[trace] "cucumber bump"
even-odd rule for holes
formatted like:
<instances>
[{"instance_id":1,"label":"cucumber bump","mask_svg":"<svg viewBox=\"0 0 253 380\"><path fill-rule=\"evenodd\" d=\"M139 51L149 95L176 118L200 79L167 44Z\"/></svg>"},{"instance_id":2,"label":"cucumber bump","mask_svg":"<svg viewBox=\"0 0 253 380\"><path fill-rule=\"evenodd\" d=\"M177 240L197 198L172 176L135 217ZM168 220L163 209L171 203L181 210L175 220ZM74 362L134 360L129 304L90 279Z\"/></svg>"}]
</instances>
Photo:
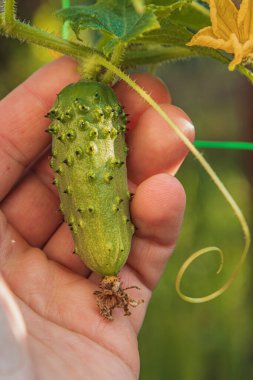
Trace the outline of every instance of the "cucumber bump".
<instances>
[{"instance_id":1,"label":"cucumber bump","mask_svg":"<svg viewBox=\"0 0 253 380\"><path fill-rule=\"evenodd\" d=\"M96 291L98 305L103 316L111 320L111 312L114 307L123 307L125 315L129 315L128 305L135 306L136 301L130 299L123 305L122 300L127 298L117 274L125 263L129 254L134 227L131 221L129 210L129 194L127 184L126 155L127 149L124 136L126 129L126 116L121 107L113 90L105 84L94 81L81 81L67 86L57 95L57 99L48 115L53 120L48 130L52 137L52 158L50 164L55 173L54 183L58 188L60 199L60 208L71 231L75 245L75 252L91 270L103 276L99 291ZM104 293L111 289L115 293L113 302L109 307Z\"/></svg>"}]
</instances>

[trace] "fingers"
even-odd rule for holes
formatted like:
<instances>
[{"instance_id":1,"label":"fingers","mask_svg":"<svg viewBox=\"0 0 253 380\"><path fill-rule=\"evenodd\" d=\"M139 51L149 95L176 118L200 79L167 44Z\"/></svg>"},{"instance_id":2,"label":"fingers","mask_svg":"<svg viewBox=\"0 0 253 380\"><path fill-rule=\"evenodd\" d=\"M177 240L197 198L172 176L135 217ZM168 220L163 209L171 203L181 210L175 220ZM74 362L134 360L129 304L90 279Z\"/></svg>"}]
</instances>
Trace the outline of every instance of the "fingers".
<instances>
[{"instance_id":1,"label":"fingers","mask_svg":"<svg viewBox=\"0 0 253 380\"><path fill-rule=\"evenodd\" d=\"M54 261L63 265L75 273L79 274L85 277L89 277L90 271L76 254L74 254L74 243L68 225L64 222L57 230L46 244L43 249L49 259L54 260Z\"/></svg>"},{"instance_id":2,"label":"fingers","mask_svg":"<svg viewBox=\"0 0 253 380\"><path fill-rule=\"evenodd\" d=\"M50 121L44 117L54 102L57 93L67 84L78 80L78 75L76 72L76 63L70 58L63 57L45 66L34 74L7 96L0 102L0 177L2 178L0 192L0 200L4 197L22 174L25 167L50 143L50 137L44 132Z\"/></svg>"},{"instance_id":3,"label":"fingers","mask_svg":"<svg viewBox=\"0 0 253 380\"><path fill-rule=\"evenodd\" d=\"M36 246L42 246L47 242L45 249L48 256L54 260L61 263L75 272L81 274L85 273L86 269L80 261L79 258L72 254L73 250L73 242L70 233L65 225L58 228L62 218L60 214L57 210L59 206L59 201L55 190L52 185L53 174L48 164L48 155L46 154L36 165L33 170L4 202L3 207L8 219L29 243ZM179 142L176 150L174 150L176 159L168 161L171 152L165 149L161 159L158 153L146 166L142 163L138 162L138 152L130 148L129 162L134 167L131 172L136 176L139 170L144 171L143 178L152 172L158 173L167 169L171 171L175 164L181 162L186 152L182 148L183 156L177 155L177 153L180 149L181 140ZM135 130L128 136L133 147L135 143L133 135L139 140L141 152L143 147L141 136L134 134ZM169 105L170 111L177 112L186 119L179 119L182 124L188 119L181 111ZM152 146L144 134L143 141ZM57 233L48 241L49 238L57 228ZM171 134L163 136L162 134L162 139L170 138ZM142 127L141 121L136 128L136 131ZM133 161L131 156L137 154L137 158ZM143 116L152 111L148 109ZM189 124L189 130L192 131L192 126ZM157 115L151 115L156 120ZM166 134L170 128L166 127ZM162 84L161 94L164 89ZM154 161L159 161L156 166ZM152 78L152 86L155 82ZM157 86L161 86L159 80ZM141 104L142 107L147 105ZM165 144L169 145L169 141ZM137 204L134 200L133 204Z\"/></svg>"},{"instance_id":4,"label":"fingers","mask_svg":"<svg viewBox=\"0 0 253 380\"><path fill-rule=\"evenodd\" d=\"M160 174L152 177L145 181L139 186L131 203L131 213L132 219L137 229L133 237L131 251L126 264L119 274L124 288L134 286L138 286L141 290L133 289L127 291L130 297L136 300L144 299L144 303L140 305L135 309L131 309L132 314L130 320L137 334L142 324L151 295L151 292L157 283L172 252L179 232L183 217L185 205L185 194L182 186L176 178L167 174ZM97 284L99 280L97 275L93 273L89 278ZM119 318L120 312L115 313L117 319Z\"/></svg>"},{"instance_id":5,"label":"fingers","mask_svg":"<svg viewBox=\"0 0 253 380\"><path fill-rule=\"evenodd\" d=\"M156 174L165 172L170 174L174 174L184 159L188 152L187 148L181 140L176 134L159 115L154 109L150 108L141 115L135 128L130 131L127 137L127 142L129 149L128 157L127 161L128 165L128 173L130 180L137 184L151 176ZM193 142L194 136L194 128L187 115L180 109L172 105L162 105L162 108L188 138Z\"/></svg>"},{"instance_id":6,"label":"fingers","mask_svg":"<svg viewBox=\"0 0 253 380\"><path fill-rule=\"evenodd\" d=\"M48 164L48 158L46 154L38 163L34 169L22 181L6 198L3 202L1 207L7 218L9 223L23 236L30 245L41 247L45 244L49 237L57 228L63 219L61 212L59 210L59 202L58 195L53 191L52 178L52 172Z\"/></svg>"},{"instance_id":7,"label":"fingers","mask_svg":"<svg viewBox=\"0 0 253 380\"><path fill-rule=\"evenodd\" d=\"M109 349L118 353L121 358L125 358L124 352L128 352L134 341L133 331L138 332L141 326L150 297L150 291L158 280L174 245L182 218L185 200L184 193L181 186L175 178L165 174L159 174L145 181L138 187L131 205L131 211L134 222L138 228L127 264L120 274L125 287L135 285L139 286L141 290L132 289L128 291L129 296L135 299L144 299L145 303L132 310L132 315L128 318L124 317L121 310L115 310L114 315L115 320L111 323L103 320L98 312L93 293L96 288L94 282L98 283L96 276L92 275L93 282L88 281L63 267L47 260L39 250L31 249L22 254L14 251L5 268L5 273L12 287L16 291L18 296L37 312L51 321L80 334L84 334L89 338Z\"/></svg>"},{"instance_id":8,"label":"fingers","mask_svg":"<svg viewBox=\"0 0 253 380\"><path fill-rule=\"evenodd\" d=\"M11 192L2 204L2 210L9 222L22 236L30 245L43 248L48 258L57 262L65 266L76 273L86 276L88 276L90 272L82 262L79 257L73 254L74 248L73 240L68 226L63 222L63 216L59 210L59 200L56 189L52 184L53 176L53 172L48 163L48 155L46 154L36 165L33 169L15 190Z\"/></svg>"},{"instance_id":9,"label":"fingers","mask_svg":"<svg viewBox=\"0 0 253 380\"><path fill-rule=\"evenodd\" d=\"M131 211L132 219L137 229L133 239L131 252L127 263L138 273L145 286L152 290L158 281L170 255L176 243L183 217L185 206L185 194L182 186L177 179L167 174L160 174L152 177L145 181L139 186L131 203Z\"/></svg>"},{"instance_id":10,"label":"fingers","mask_svg":"<svg viewBox=\"0 0 253 380\"><path fill-rule=\"evenodd\" d=\"M131 213L133 221L137 228L132 240L132 244L131 251L126 264L120 273L120 277L125 287L137 285L141 290L132 289L127 292L133 299L138 300L143 299L144 303L133 309L130 319L136 333L138 334L144 319L153 288L155 287L161 276L165 266L175 246L176 240L179 232L183 217L185 205L185 194L182 186L177 179L167 174L160 174L150 178L142 183L137 189L131 205Z\"/></svg>"},{"instance_id":11,"label":"fingers","mask_svg":"<svg viewBox=\"0 0 253 380\"><path fill-rule=\"evenodd\" d=\"M125 112L128 116L128 130L132 129L136 124L139 118L142 114L146 110L150 107L148 103L144 100L131 88L124 82L120 81L113 87L116 93L120 102L124 107ZM130 76L135 82L147 92L148 92L157 103L165 103L169 104L171 101L171 97L169 91L160 79L150 74L137 73Z\"/></svg>"},{"instance_id":12,"label":"fingers","mask_svg":"<svg viewBox=\"0 0 253 380\"><path fill-rule=\"evenodd\" d=\"M52 183L54 177L53 172L49 167L49 160L48 153L46 153L32 169L20 184L7 196L2 205L2 208L6 215L9 221L31 245L41 247L46 243L49 238L58 227L62 220L62 216L58 211L59 205L59 201L57 193ZM150 92L153 87L153 96L159 101L169 99L169 95L163 84L156 78L149 75L140 74L135 76L136 80ZM139 100L138 106L136 106L136 97L132 98L133 94L129 87L123 92L123 82L118 86L117 90L124 94L122 100L129 103L125 103L126 106L131 108L133 99L135 99L135 113L139 114L143 110L147 108L147 104ZM56 251L49 249L51 253ZM43 131L43 136L47 135ZM50 96L53 98L53 94Z\"/></svg>"},{"instance_id":13,"label":"fingers","mask_svg":"<svg viewBox=\"0 0 253 380\"><path fill-rule=\"evenodd\" d=\"M185 203L185 194L182 186L177 179L167 174L158 174L150 178L139 185L131 203L131 215L133 222L137 229L135 235L140 238L148 239L160 245L170 246L174 246L179 230L183 215Z\"/></svg>"}]
</instances>

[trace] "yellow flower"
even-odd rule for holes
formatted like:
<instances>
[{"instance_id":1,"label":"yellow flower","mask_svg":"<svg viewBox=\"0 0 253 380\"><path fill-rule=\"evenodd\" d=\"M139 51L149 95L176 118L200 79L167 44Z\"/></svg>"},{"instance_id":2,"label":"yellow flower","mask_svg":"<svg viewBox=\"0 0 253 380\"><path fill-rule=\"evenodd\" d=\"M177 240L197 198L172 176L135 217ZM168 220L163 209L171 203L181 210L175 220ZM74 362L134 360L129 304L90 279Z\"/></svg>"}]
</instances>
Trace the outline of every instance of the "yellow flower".
<instances>
[{"instance_id":1,"label":"yellow flower","mask_svg":"<svg viewBox=\"0 0 253 380\"><path fill-rule=\"evenodd\" d=\"M241 63L243 59L253 58L253 0L242 0L239 11L231 0L210 0L210 15L212 26L203 28L191 38L193 39L186 45L191 46L196 45L209 47L211 48L224 50L228 53L234 54L234 58L229 65L229 70L234 70L236 66Z\"/></svg>"}]
</instances>

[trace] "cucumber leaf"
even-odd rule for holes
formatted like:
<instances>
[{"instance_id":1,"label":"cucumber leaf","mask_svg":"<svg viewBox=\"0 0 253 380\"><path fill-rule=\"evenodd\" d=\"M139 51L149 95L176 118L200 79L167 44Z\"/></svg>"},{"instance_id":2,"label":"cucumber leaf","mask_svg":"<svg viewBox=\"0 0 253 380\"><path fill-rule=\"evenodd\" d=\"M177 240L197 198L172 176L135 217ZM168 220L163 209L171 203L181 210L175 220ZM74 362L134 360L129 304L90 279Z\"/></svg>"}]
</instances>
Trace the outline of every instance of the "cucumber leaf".
<instances>
[{"instance_id":1,"label":"cucumber leaf","mask_svg":"<svg viewBox=\"0 0 253 380\"><path fill-rule=\"evenodd\" d=\"M142 36L136 39L135 42L147 44L154 43L161 45L168 45L185 46L186 43L192 39L193 33L185 27L179 24L174 23L170 21L170 17L166 19L164 19L160 22L161 28L157 30L151 31L142 35Z\"/></svg>"},{"instance_id":2,"label":"cucumber leaf","mask_svg":"<svg viewBox=\"0 0 253 380\"><path fill-rule=\"evenodd\" d=\"M157 17L159 22L162 18L170 17L170 20L179 23L184 26L189 28L195 32L202 28L211 24L210 19L209 11L207 7L202 3L197 1L187 0L146 0L147 5L145 6L149 9L152 9Z\"/></svg>"},{"instance_id":3,"label":"cucumber leaf","mask_svg":"<svg viewBox=\"0 0 253 380\"><path fill-rule=\"evenodd\" d=\"M147 6L148 9L152 9L156 15L160 24L160 29L153 30L145 33L134 41L136 42L146 44L159 44L165 46L185 46L186 43L190 41L194 33L195 33L200 29L206 26L210 25L210 18L208 10L200 4L196 2L185 0L166 0L166 5L162 5L163 3L161 0L159 5L150 2Z\"/></svg>"},{"instance_id":4,"label":"cucumber leaf","mask_svg":"<svg viewBox=\"0 0 253 380\"><path fill-rule=\"evenodd\" d=\"M207 26L211 25L210 17L209 12L205 7L201 5L196 2L191 2L193 3L185 5L181 10L177 9L176 9L171 16L171 21L173 21L193 30L195 32Z\"/></svg>"},{"instance_id":5,"label":"cucumber leaf","mask_svg":"<svg viewBox=\"0 0 253 380\"><path fill-rule=\"evenodd\" d=\"M191 3L193 1L191 0L173 0L169 1L168 1L166 5L158 5L150 3L150 4L146 6L146 8L152 10L155 14L157 16L158 20L165 18L171 15L171 13L178 9L179 9L180 12L183 6Z\"/></svg>"},{"instance_id":6,"label":"cucumber leaf","mask_svg":"<svg viewBox=\"0 0 253 380\"><path fill-rule=\"evenodd\" d=\"M108 50L112 49L116 43L128 43L145 32L156 29L160 27L158 20L154 13L151 9L144 9L144 12L140 13L137 12L131 0L123 0L119 1L111 0L97 0L94 5L84 6L74 6L62 9L56 13L65 21L69 21L70 25L78 38L81 30L88 29L97 30L110 36L111 40L107 47Z\"/></svg>"}]
</instances>

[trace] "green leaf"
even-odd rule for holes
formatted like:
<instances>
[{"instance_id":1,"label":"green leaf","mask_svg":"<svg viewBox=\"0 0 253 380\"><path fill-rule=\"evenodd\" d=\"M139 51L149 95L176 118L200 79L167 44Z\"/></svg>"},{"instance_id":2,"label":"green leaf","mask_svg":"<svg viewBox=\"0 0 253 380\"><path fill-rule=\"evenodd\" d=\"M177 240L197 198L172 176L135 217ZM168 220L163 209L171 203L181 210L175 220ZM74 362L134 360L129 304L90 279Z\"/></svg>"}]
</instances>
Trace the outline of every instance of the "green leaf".
<instances>
[{"instance_id":1,"label":"green leaf","mask_svg":"<svg viewBox=\"0 0 253 380\"><path fill-rule=\"evenodd\" d=\"M195 32L196 32L200 29L210 25L211 24L209 12L205 7L196 2L192 2L192 3L185 6L179 11L180 10L175 10L171 16L171 21L173 21L186 27L189 28Z\"/></svg>"},{"instance_id":2,"label":"green leaf","mask_svg":"<svg viewBox=\"0 0 253 380\"><path fill-rule=\"evenodd\" d=\"M175 10L179 9L180 12L182 8L182 7L186 5L188 5L193 1L191 0L170 0L172 1L167 1L167 4L165 5L161 5L151 4L147 5L147 9L149 9L153 11L159 20L167 17L171 15Z\"/></svg>"},{"instance_id":3,"label":"green leaf","mask_svg":"<svg viewBox=\"0 0 253 380\"><path fill-rule=\"evenodd\" d=\"M87 29L97 30L103 33L109 34L114 42L110 44L110 48L114 47L115 43L119 42L127 43L134 39L145 32L159 28L160 26L154 13L150 10L146 10L142 13L137 12L134 7L131 0L98 0L94 5L86 6L74 6L60 10L56 13L65 21L69 21L72 28L78 37L80 30Z\"/></svg>"},{"instance_id":4,"label":"green leaf","mask_svg":"<svg viewBox=\"0 0 253 380\"><path fill-rule=\"evenodd\" d=\"M170 46L159 46L156 44L146 44L141 47L138 43L137 45L131 44L126 52L124 58L124 63L127 68L136 67L136 65L142 65L157 64L162 63L166 61L170 61L181 60L196 57L210 57L215 59L226 64L230 61L219 52L213 49L202 47L198 47L178 46L174 45Z\"/></svg>"},{"instance_id":5,"label":"green leaf","mask_svg":"<svg viewBox=\"0 0 253 380\"><path fill-rule=\"evenodd\" d=\"M138 65L143 65L158 64L167 61L175 61L200 56L199 52L195 48L183 47L176 46L166 47L154 45L145 45L145 49L142 49L138 46L135 47L133 44L126 52L124 58L124 64L127 68L134 67Z\"/></svg>"},{"instance_id":6,"label":"green leaf","mask_svg":"<svg viewBox=\"0 0 253 380\"><path fill-rule=\"evenodd\" d=\"M186 43L192 39L193 33L183 26L175 23L171 22L169 18L160 22L161 28L144 34L140 37L135 40L135 42L147 44L145 43L155 43L161 45L168 45L185 46Z\"/></svg>"},{"instance_id":7,"label":"green leaf","mask_svg":"<svg viewBox=\"0 0 253 380\"><path fill-rule=\"evenodd\" d=\"M186 0L170 0L165 3L168 5L157 5L151 4L147 5L147 9L152 9L159 21L161 29L150 31L137 38L135 42L146 44L158 44L168 46L185 46L186 43L190 41L194 33L196 33L199 29L211 24L210 23L209 11L199 3Z\"/></svg>"},{"instance_id":8,"label":"green leaf","mask_svg":"<svg viewBox=\"0 0 253 380\"><path fill-rule=\"evenodd\" d=\"M159 22L163 18L170 17L170 20L180 24L196 32L196 31L211 24L210 19L209 11L207 7L197 1L187 0L157 0L155 1L151 0L147 0L147 8L153 10L157 17Z\"/></svg>"}]
</instances>

